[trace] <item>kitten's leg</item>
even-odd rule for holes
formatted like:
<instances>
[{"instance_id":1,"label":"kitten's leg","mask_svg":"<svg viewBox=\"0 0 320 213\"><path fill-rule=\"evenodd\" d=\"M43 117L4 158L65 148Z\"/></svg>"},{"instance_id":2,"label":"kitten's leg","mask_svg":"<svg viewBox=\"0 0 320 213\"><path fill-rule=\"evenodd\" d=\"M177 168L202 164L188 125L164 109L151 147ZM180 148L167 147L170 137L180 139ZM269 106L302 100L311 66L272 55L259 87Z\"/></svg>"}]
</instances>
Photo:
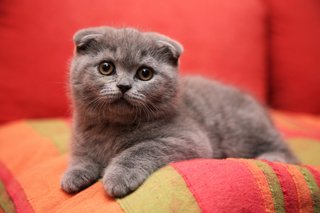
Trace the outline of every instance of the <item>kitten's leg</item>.
<instances>
[{"instance_id":1,"label":"kitten's leg","mask_svg":"<svg viewBox=\"0 0 320 213\"><path fill-rule=\"evenodd\" d=\"M101 172L101 166L95 163L90 159L83 157L79 158L73 158L71 163L68 169L64 174L61 181L61 186L64 191L68 193L75 193L89 186L99 179Z\"/></svg>"},{"instance_id":2,"label":"kitten's leg","mask_svg":"<svg viewBox=\"0 0 320 213\"><path fill-rule=\"evenodd\" d=\"M258 156L257 157L258 160L265 160L277 162L281 162L294 164L298 164L299 162L299 160L288 151L271 151L269 152L263 153Z\"/></svg>"},{"instance_id":3,"label":"kitten's leg","mask_svg":"<svg viewBox=\"0 0 320 213\"><path fill-rule=\"evenodd\" d=\"M201 157L201 154L196 152L202 149L194 146L183 146L180 144L185 144L185 141L173 138L169 139L166 138L167 141L161 139L157 141L149 141L138 144L124 151L114 158L111 161L105 171L103 178L104 186L108 194L114 197L122 197L137 189L147 178L151 173L170 162L194 158ZM168 139L172 141L168 143Z\"/></svg>"}]
</instances>

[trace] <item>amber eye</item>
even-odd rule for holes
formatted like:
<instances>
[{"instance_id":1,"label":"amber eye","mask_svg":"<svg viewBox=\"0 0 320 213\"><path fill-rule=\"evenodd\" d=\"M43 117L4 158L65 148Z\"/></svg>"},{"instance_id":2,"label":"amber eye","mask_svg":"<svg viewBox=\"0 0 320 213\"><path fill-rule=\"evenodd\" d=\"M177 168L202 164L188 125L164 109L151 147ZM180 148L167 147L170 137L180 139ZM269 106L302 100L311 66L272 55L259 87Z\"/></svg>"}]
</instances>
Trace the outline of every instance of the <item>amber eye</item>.
<instances>
[{"instance_id":1,"label":"amber eye","mask_svg":"<svg viewBox=\"0 0 320 213\"><path fill-rule=\"evenodd\" d=\"M98 71L103 75L111 75L113 74L115 70L115 65L114 67L113 63L109 62L104 62L100 63L98 67Z\"/></svg>"},{"instance_id":2,"label":"amber eye","mask_svg":"<svg viewBox=\"0 0 320 213\"><path fill-rule=\"evenodd\" d=\"M137 78L144 81L148 81L148 80L152 79L153 75L154 75L154 71L150 68L147 67L144 67L140 68L137 72Z\"/></svg>"}]
</instances>

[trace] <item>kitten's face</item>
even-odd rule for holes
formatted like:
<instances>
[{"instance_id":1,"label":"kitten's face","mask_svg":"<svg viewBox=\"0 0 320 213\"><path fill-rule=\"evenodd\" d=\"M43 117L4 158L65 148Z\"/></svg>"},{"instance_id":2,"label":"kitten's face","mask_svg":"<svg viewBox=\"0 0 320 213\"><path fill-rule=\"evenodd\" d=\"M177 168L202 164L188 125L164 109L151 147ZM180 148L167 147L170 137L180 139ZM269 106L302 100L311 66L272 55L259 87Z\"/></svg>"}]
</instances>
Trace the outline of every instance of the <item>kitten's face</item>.
<instances>
[{"instance_id":1,"label":"kitten's face","mask_svg":"<svg viewBox=\"0 0 320 213\"><path fill-rule=\"evenodd\" d=\"M88 113L96 113L97 117L106 114L114 121L128 119L144 116L155 116L170 110L173 107L177 91L177 71L178 59L182 51L182 47L176 42L168 38L158 34L152 33L142 33L133 29L118 29L103 27L98 28L92 28L80 31L75 36L76 52L71 69L71 83L74 102L88 110Z\"/></svg>"}]
</instances>

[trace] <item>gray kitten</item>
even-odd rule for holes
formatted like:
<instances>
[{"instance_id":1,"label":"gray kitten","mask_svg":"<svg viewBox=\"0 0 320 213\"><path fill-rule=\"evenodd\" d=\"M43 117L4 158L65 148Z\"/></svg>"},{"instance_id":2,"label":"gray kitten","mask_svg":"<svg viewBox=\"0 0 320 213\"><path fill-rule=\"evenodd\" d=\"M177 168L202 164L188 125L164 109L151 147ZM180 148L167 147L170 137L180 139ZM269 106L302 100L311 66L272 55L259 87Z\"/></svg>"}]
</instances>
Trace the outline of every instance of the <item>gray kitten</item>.
<instances>
[{"instance_id":1,"label":"gray kitten","mask_svg":"<svg viewBox=\"0 0 320 213\"><path fill-rule=\"evenodd\" d=\"M75 193L89 186L102 177L104 186L108 194L114 197L122 197L138 188L151 173L171 162L199 158L225 158L230 157L263 159L293 163L298 162L286 145L273 125L266 112L252 97L232 87L198 77L178 77L178 59L184 48L177 42L158 33L140 32L134 29L116 29L108 27L99 27L80 30L74 37L76 49L71 68L70 83L74 109L71 159L69 167L62 179L61 185L63 190L69 193Z\"/></svg>"}]
</instances>

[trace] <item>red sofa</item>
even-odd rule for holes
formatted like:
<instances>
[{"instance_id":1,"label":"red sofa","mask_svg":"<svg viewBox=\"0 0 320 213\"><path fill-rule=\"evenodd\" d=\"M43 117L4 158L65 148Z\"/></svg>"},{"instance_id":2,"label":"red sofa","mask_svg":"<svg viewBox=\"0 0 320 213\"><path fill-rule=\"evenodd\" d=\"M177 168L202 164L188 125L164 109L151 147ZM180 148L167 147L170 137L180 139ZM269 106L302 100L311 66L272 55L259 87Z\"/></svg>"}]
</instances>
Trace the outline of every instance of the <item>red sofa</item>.
<instances>
[{"instance_id":1,"label":"red sofa","mask_svg":"<svg viewBox=\"0 0 320 213\"><path fill-rule=\"evenodd\" d=\"M14 209L18 211L52 212L78 212L85 209L89 210L107 201L109 210L121 211L113 199L104 200L102 189L98 183L83 194L70 197L59 191L59 174L65 169L67 156L67 143L69 135L69 120L60 120L16 121L23 119L55 118L69 117L71 112L68 99L68 72L69 60L73 52L72 36L78 29L91 26L108 25L120 27L126 26L135 27L145 31L157 31L180 41L184 46L185 51L180 61L182 74L195 74L217 79L237 86L252 94L259 100L278 112L273 113L276 123L304 163L320 166L320 157L316 154L320 151L320 2L316 0L233 0L191 1L104 0L79 1L73 0L1 0L0 8L0 124L0 195L6 193L13 199L4 206L0 204L0 212ZM213 186L202 179L201 186L188 182L188 178L201 178L188 173L185 164L174 164L170 166L181 174L195 197L186 202L197 203L201 206L197 210L211 212L221 212L229 205L228 213L240 208L251 212L263 209L267 212L277 212L282 209L267 198L277 200L271 192L263 191L262 182L272 187L272 178L263 179L269 173L247 161L240 161L235 164L246 164L254 178L243 181L235 191L240 192L246 184L257 182L260 187L253 189L237 202L226 202L239 197L239 193L222 196L224 188L219 188L215 195L205 194L199 195L199 187ZM303 193L312 181L315 191L311 190L310 194L296 194L295 198L282 194L284 210L294 212L298 209L320 211L319 198L320 173L316 167L302 167L298 169L286 165L268 164L280 182L280 191L294 186ZM214 168L218 172L220 163L229 168L231 173L229 183L239 178L232 170L239 167L230 161L196 162L190 163L190 168ZM130 206L144 199L141 195L119 202L122 210L130 212ZM242 201L253 198L260 189L263 201L251 208ZM226 203L214 207L206 205L215 198ZM91 196L97 200L81 207L81 202ZM211 182L217 184L223 180L223 171ZM171 195L170 201L186 194ZM311 177L311 181L304 183L303 177ZM165 188L172 191L171 181ZM156 175L150 182L154 183L158 180ZM46 168L52 168L52 171L41 172ZM39 183L30 183L34 177ZM48 199L42 199L48 193ZM46 187L46 194L41 190ZM1 180L5 188L1 188ZM295 181L300 178L302 182ZM148 188L141 193L147 192Z\"/></svg>"},{"instance_id":2,"label":"red sofa","mask_svg":"<svg viewBox=\"0 0 320 213\"><path fill-rule=\"evenodd\" d=\"M83 27L104 25L137 27L144 30L157 31L168 35L180 41L186 49L181 59L181 72L204 75L237 85L252 93L260 100L272 107L279 109L299 112L320 113L320 98L316 97L320 94L320 4L318 0L244 0L240 2L233 0L196 1L192 0L187 2L179 0L171 1L125 0L114 1L102 0L82 1L70 0L66 1L16 0L3 0L0 5L0 59L0 122L24 118L31 118L65 116L70 114L68 98L66 94L68 63L73 51L72 37L75 31Z\"/></svg>"}]
</instances>

